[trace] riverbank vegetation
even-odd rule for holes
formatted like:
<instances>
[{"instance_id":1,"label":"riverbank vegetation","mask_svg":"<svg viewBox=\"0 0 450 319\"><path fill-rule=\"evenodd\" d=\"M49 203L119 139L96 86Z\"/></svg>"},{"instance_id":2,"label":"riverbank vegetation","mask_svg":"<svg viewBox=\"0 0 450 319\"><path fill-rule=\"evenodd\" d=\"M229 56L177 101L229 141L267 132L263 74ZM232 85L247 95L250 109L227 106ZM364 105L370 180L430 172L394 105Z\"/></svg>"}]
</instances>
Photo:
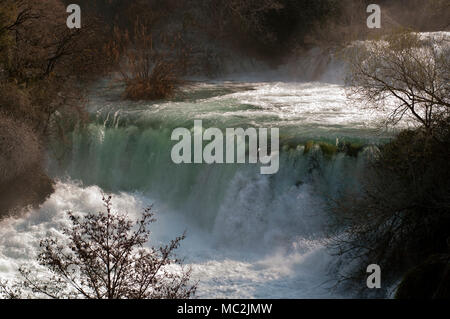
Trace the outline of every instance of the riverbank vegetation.
<instances>
[{"instance_id":1,"label":"riverbank vegetation","mask_svg":"<svg viewBox=\"0 0 450 319\"><path fill-rule=\"evenodd\" d=\"M385 109L387 124L396 124L407 117L417 124L399 133L392 141L381 147L379 153L368 166L360 180L362 190L344 190L342 196L335 201L332 208L338 230L332 243L338 255L354 262L342 274L342 280L354 288L365 287L366 266L373 263L378 264L383 271L385 290L379 295L386 296L388 287L399 285L398 279L405 275L409 269L415 267L415 276L406 276L400 283L401 291L397 297L422 298L427 290L426 298L449 298L450 282L447 273L449 268L450 252L450 169L448 161L450 157L450 112L449 77L450 71L448 42L439 37L422 37L416 34L402 32L391 35L355 50L351 63L349 92L355 100L369 102L368 107ZM442 269L429 277L429 264L423 264L427 260L441 261L433 264L435 269ZM359 288L364 293L371 294L368 290ZM426 282L434 282L430 287Z\"/></svg>"},{"instance_id":2,"label":"riverbank vegetation","mask_svg":"<svg viewBox=\"0 0 450 319\"><path fill-rule=\"evenodd\" d=\"M358 40L375 39L384 34L392 32L399 29L407 29L419 32L428 32L448 30L450 27L449 23L450 17L449 2L445 0L432 0L428 1L414 0L382 0L375 3L381 7L381 29L368 29L366 19L369 14L361 16L360 12L365 12L368 5L373 3L373 1L367 0L344 0L334 2L332 0L333 5L328 5L328 13L323 21L314 22L311 30L304 39L304 43L309 45L329 48L344 47Z\"/></svg>"},{"instance_id":3,"label":"riverbank vegetation","mask_svg":"<svg viewBox=\"0 0 450 319\"><path fill-rule=\"evenodd\" d=\"M341 256L356 261L343 277L360 286L368 263L380 264L388 285L406 274L429 268L421 264L425 260L441 261L448 259L450 192L448 160L450 156L449 113L449 51L448 40L436 37L424 37L412 32L448 30L450 22L448 0L389 0L378 1L383 9L382 30L368 29L366 7L372 1L360 0L257 0L198 0L176 1L142 0L79 0L83 16L81 29L68 29L66 25L66 5L72 1L52 0L0 0L0 218L27 205L39 205L53 190L52 182L45 170L45 160L50 140L56 138L68 143L67 132L88 121L85 98L92 82L105 76L112 76L124 84L123 98L135 100L156 100L173 96L186 76L217 76L224 70L224 64L247 58L259 60L276 67L298 51L305 51L313 46L344 47L356 40L374 40L346 51L350 68L349 96L368 106L386 111L386 125L394 125L410 117L416 126L402 132L382 148L361 179L362 190L345 190L332 206L337 232L333 245ZM328 157L342 150L352 157L360 152L362 146L349 143L335 145L309 142L304 145L305 154L317 146ZM414 296L410 283L402 281L400 296ZM442 287L433 287L428 296L443 296Z\"/></svg>"},{"instance_id":4,"label":"riverbank vegetation","mask_svg":"<svg viewBox=\"0 0 450 319\"><path fill-rule=\"evenodd\" d=\"M20 0L22 1L2 0L0 4L0 120L2 124L2 139L1 171L10 173L1 175L0 185L1 189L13 189L9 186L15 183L17 189L22 189L21 194L40 194L22 197L23 201L9 201L10 192L1 192L0 199L2 203L12 202L13 207L2 207L1 216L18 205L38 204L52 191L44 169L44 154L46 142L51 135L62 137L68 129L67 125L85 118L83 94L90 80L107 69L108 61L104 59L102 49L103 33L94 19L86 16L86 28L74 30L67 29L65 7L59 0L46 1ZM32 166L36 174L30 174Z\"/></svg>"}]
</instances>

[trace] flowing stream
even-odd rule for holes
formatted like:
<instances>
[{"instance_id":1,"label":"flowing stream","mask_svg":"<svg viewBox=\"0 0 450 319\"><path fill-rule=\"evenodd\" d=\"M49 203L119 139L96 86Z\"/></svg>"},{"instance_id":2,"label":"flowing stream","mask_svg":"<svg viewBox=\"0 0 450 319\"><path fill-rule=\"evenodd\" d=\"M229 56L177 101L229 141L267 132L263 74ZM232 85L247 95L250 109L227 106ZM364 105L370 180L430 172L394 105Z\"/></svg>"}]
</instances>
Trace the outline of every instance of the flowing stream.
<instances>
[{"instance_id":1,"label":"flowing stream","mask_svg":"<svg viewBox=\"0 0 450 319\"><path fill-rule=\"evenodd\" d=\"M217 81L190 81L174 99L155 102L131 102L120 99L121 87L105 80L94 89L89 102L91 121L87 128L77 130L68 137L69 151L63 152L56 146L52 149L60 160L50 162L50 172L57 180L56 191L39 209L31 210L20 217L12 217L2 221L0 229L0 276L12 277L20 264L32 260L42 237L59 234L67 221L65 211L94 212L102 209L101 196L103 192L113 193L114 208L137 217L147 205L153 204L158 220L152 227L152 244L164 243L186 231L187 238L177 252L193 269L193 278L199 281L197 297L299 298L346 297L343 293L328 289L333 280L333 257L323 245L328 217L326 209L327 201L345 187L358 187L357 177L364 169L366 159L376 147L372 146L387 141L391 134L377 130L382 114L348 103L344 87L333 80L301 81L295 79L263 81L257 75L246 78L238 77ZM261 175L256 164L173 164L169 155L174 142L170 140L172 130L177 127L192 129L195 119L203 120L204 128L275 127L280 129L280 171L274 175ZM306 152L305 145L307 141L324 142L335 146L337 142L363 145L357 157L342 152L326 154L318 145Z\"/></svg>"}]
</instances>

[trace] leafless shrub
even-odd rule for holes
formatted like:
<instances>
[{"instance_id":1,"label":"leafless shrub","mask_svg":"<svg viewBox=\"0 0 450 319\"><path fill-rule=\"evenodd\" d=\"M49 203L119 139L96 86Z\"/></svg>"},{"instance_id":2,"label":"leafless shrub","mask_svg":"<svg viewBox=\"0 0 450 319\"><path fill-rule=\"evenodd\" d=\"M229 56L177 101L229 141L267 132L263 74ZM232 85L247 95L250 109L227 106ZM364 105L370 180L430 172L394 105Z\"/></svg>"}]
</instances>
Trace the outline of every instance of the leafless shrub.
<instances>
[{"instance_id":1,"label":"leafless shrub","mask_svg":"<svg viewBox=\"0 0 450 319\"><path fill-rule=\"evenodd\" d=\"M64 231L68 241L64 243L55 238L48 238L41 241L41 252L38 257L38 263L49 271L44 274L36 274L28 267L21 267L19 271L23 279L11 285L4 282L0 283L0 290L7 298L26 298L41 297L59 299L63 298L100 299L125 299L188 298L195 293L196 285L189 285L191 271L183 268L178 272L168 268L173 265L181 265L181 261L173 258L173 252L184 238L184 235L173 240L168 245L157 248L146 248L150 233L147 226L156 220L150 209L146 209L141 219L134 223L126 216L113 212L111 206L111 196L103 199L106 211L81 217L69 212L71 226Z\"/></svg>"},{"instance_id":2,"label":"leafless shrub","mask_svg":"<svg viewBox=\"0 0 450 319\"><path fill-rule=\"evenodd\" d=\"M364 292L367 265L375 263L383 269L384 282L391 284L409 269L433 254L446 253L450 226L450 206L449 189L450 171L448 163L450 142L449 125L449 53L448 39L437 36L425 36L403 31L384 36L377 40L361 43L349 51L350 74L348 80L350 97L360 105L386 110L386 124L395 125L405 117L413 119L417 125L415 129L402 131L389 143L380 147L380 152L367 166L360 180L360 189L344 190L331 207L332 217L336 218L336 232L332 238L330 245L348 266L342 274L342 280L353 288L360 287Z\"/></svg>"},{"instance_id":3,"label":"leafless shrub","mask_svg":"<svg viewBox=\"0 0 450 319\"><path fill-rule=\"evenodd\" d=\"M342 190L342 194L332 205L332 216L335 220L336 231L329 244L348 266L341 274L343 280L353 288L364 291L367 265L375 263L382 267L385 287L396 280L408 269L420 263L432 254L448 252L447 242L450 237L450 204L449 189L450 171L448 163L450 139L448 118L434 129L440 134L439 142L419 130L402 132L396 139L382 148L376 159L368 165L360 179L361 188L357 190Z\"/></svg>"},{"instance_id":4,"label":"leafless shrub","mask_svg":"<svg viewBox=\"0 0 450 319\"><path fill-rule=\"evenodd\" d=\"M386 110L389 114L386 124L395 125L406 116L412 118L428 132L431 133L435 124L449 114L450 101L449 97L450 89L449 81L450 75L449 50L450 46L446 38L435 37L423 38L418 34L406 32L401 32L384 37L377 41L371 41L356 47L349 56L350 73L348 79L350 97L371 107Z\"/></svg>"},{"instance_id":5,"label":"leafless shrub","mask_svg":"<svg viewBox=\"0 0 450 319\"><path fill-rule=\"evenodd\" d=\"M99 21L89 16L84 16L84 28L71 30L67 28L66 23L67 16L64 4L59 0L23 0L17 1L5 0L0 3L0 89L4 97L0 98L0 108L10 116L25 122L40 134L47 134L50 119L57 111L62 112L70 110L65 116L83 115L83 92L86 84L92 79L109 71L113 61L109 60L105 52L106 46L106 34L102 31Z\"/></svg>"},{"instance_id":6,"label":"leafless shrub","mask_svg":"<svg viewBox=\"0 0 450 319\"><path fill-rule=\"evenodd\" d=\"M181 76L188 66L189 53L189 49L186 47L180 49L181 35L177 34L169 36L162 34L155 36L151 31L147 23L138 21L135 24L133 34L130 36L127 31L115 30L115 37L114 41L111 45L111 51L118 61L121 80L125 83L126 87L124 94L125 98L134 100L143 99L149 100L160 99L173 96L181 82Z\"/></svg>"}]
</instances>

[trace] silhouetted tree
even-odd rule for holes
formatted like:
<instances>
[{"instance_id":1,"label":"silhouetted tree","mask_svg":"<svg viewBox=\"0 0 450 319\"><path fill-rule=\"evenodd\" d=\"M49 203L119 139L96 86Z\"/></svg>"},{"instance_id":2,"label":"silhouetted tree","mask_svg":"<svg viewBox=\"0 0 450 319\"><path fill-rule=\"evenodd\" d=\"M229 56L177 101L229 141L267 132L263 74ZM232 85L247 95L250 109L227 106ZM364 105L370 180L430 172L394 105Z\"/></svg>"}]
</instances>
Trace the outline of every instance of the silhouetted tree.
<instances>
[{"instance_id":1,"label":"silhouetted tree","mask_svg":"<svg viewBox=\"0 0 450 319\"><path fill-rule=\"evenodd\" d=\"M450 50L446 39L436 35L425 38L417 33L402 32L387 36L378 41L371 41L356 47L351 55L350 62L349 90L350 96L372 108L386 109L389 115L386 122L395 125L406 116L412 118L429 133L432 133L434 126L442 119L448 116L450 108L450 65L448 57Z\"/></svg>"},{"instance_id":2,"label":"silhouetted tree","mask_svg":"<svg viewBox=\"0 0 450 319\"><path fill-rule=\"evenodd\" d=\"M157 248L148 248L143 246L148 242L150 234L147 226L155 220L150 208L145 210L141 219L134 223L127 216L113 212L111 206L111 197L103 198L106 211L95 214L90 213L83 217L68 212L71 226L64 231L68 241L62 242L56 238L48 238L41 241L41 251L38 257L39 264L47 269L49 273L37 273L24 266L19 271L23 278L11 285L3 282L0 286L4 296L11 298L30 298L35 297L58 298L117 299L189 298L195 293L196 285L189 285L191 269L185 270L180 261L172 256L174 251L185 237L184 235L173 240L168 245Z\"/></svg>"}]
</instances>

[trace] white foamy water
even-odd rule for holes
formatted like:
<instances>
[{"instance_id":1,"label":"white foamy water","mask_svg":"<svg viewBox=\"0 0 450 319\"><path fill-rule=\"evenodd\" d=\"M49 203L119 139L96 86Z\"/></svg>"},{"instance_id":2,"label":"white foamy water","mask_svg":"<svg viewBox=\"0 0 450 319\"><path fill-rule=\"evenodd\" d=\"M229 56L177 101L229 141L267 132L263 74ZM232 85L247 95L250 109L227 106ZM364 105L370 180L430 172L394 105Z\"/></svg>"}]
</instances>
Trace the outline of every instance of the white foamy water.
<instances>
[{"instance_id":1,"label":"white foamy water","mask_svg":"<svg viewBox=\"0 0 450 319\"><path fill-rule=\"evenodd\" d=\"M89 106L92 121L86 129L74 132L69 138L72 146L71 151L61 152L57 145L52 149L62 161L50 164L49 172L59 180L54 194L38 209L25 210L21 216L11 217L0 221L0 278L14 278L20 265L33 261L39 250L39 241L49 236L60 236L67 223L66 211L85 213L102 210L102 193L113 193L113 208L136 219L146 207L153 203L159 220L152 226L152 245L165 243L186 231L188 236L177 253L193 268L193 280L199 280L197 297L254 298L339 298L352 296L328 288L336 283L334 259L323 245L327 222L326 201L348 187L359 189L358 178L365 167L366 157L378 150L373 144L385 142L392 136L392 132L378 130L387 112L349 103L342 83L345 69L335 57L315 49L300 61L295 60L277 70L263 73L257 72L231 76L229 80L189 82L178 96L170 100L152 102L129 102L120 99L121 87L105 80L93 90ZM175 165L170 160L171 146L170 135L174 127L192 128L195 119L203 120L204 127L280 127L281 152L279 173L270 177L259 175L259 167L248 165ZM328 159L317 146L305 154L304 142L311 140L333 143L337 140L365 145L365 149L356 158L339 152ZM423 37L448 36L448 33L432 33ZM399 127L411 125L406 117Z\"/></svg>"},{"instance_id":2,"label":"white foamy water","mask_svg":"<svg viewBox=\"0 0 450 319\"><path fill-rule=\"evenodd\" d=\"M152 103L117 101L116 91L99 88L100 93L93 96L90 105L93 121L85 132L74 133L72 137L73 150L63 160L63 166L51 165L51 173L62 180L56 184L56 192L38 209L30 210L19 217L11 217L0 222L0 277L12 278L21 264L33 261L39 249L39 241L48 236L59 236L67 224L66 211L85 213L102 210L102 192L113 192L114 208L136 218L145 207L153 203L157 210L158 222L152 225L152 244L165 243L186 231L188 236L177 254L193 267L193 280L200 280L197 297L254 298L295 298L346 297L341 293L328 289L333 283L332 258L322 243L325 238L323 231L327 219L324 199L338 192L341 187L351 185L362 168L362 160L339 154L330 160L310 154L306 155L301 147L281 152L279 173L274 176L261 176L258 167L250 165L174 165L170 160L170 129L181 126L191 128L194 119L203 119L205 126L228 127L279 127L283 139L358 139L369 143L380 139L380 134L375 129L382 114L348 105L343 86L323 83L249 82L216 81L207 83L193 83L186 87L182 96L170 101Z\"/></svg>"},{"instance_id":3,"label":"white foamy water","mask_svg":"<svg viewBox=\"0 0 450 319\"><path fill-rule=\"evenodd\" d=\"M158 222L152 225L153 234L151 244L156 245L167 242L186 230L189 235L178 252L193 269L193 280L200 280L197 297L210 298L216 297L235 298L301 298L334 297L326 288L327 269L330 258L319 241L300 239L291 243L290 247L271 249L271 254L255 254L250 251L242 251L220 245L221 238L215 237L214 233L210 233L200 230L181 215L168 213L164 214L157 213ZM56 191L38 210L31 210L20 217L11 217L0 222L0 277L8 279L14 278L17 269L21 264L33 263L39 248L39 241L48 236L61 236L61 230L68 225L66 211L81 213L101 211L103 207L101 200L102 190L97 186L85 187L73 182L57 182ZM138 218L143 210L151 201L140 193L121 193L114 195L113 204L115 210L126 212L133 218Z\"/></svg>"},{"instance_id":4,"label":"white foamy water","mask_svg":"<svg viewBox=\"0 0 450 319\"><path fill-rule=\"evenodd\" d=\"M72 150L58 154L62 161L50 164L50 173L58 179L55 192L40 208L24 211L23 216L11 217L0 221L0 278L13 278L21 264L32 262L39 250L39 241L49 236L61 236L62 229L67 225L66 211L85 213L102 210L102 192L112 193L114 208L136 219L150 203L156 208L158 221L152 225L152 245L165 243L186 231L188 236L177 253L193 268L193 280L200 280L197 297L254 298L337 298L348 297L343 292L327 289L335 283L333 258L323 244L327 222L326 201L345 187L358 187L357 179L365 167L365 156L352 157L342 153L326 158L318 147L306 155L302 143L311 140L334 144L337 139L366 145L366 154L377 148L369 145L386 141L393 133L377 129L387 113L348 102L342 82L342 67L333 59L312 51L310 57L266 74L250 74L229 80L190 82L183 88L183 92L171 100L152 102L129 102L120 99L121 87L105 81L93 90L89 106L92 122L84 131L75 131L70 137ZM205 127L279 127L281 140L280 171L274 176L260 176L259 168L251 165L175 165L170 160L171 145L170 134L174 127L192 128L195 119L202 119ZM301 72L319 82L302 82Z\"/></svg>"},{"instance_id":5,"label":"white foamy water","mask_svg":"<svg viewBox=\"0 0 450 319\"><path fill-rule=\"evenodd\" d=\"M114 208L136 218L145 207L153 203L157 210L158 222L152 226L152 244L165 243L186 231L188 236L177 254L193 267L193 280L200 280L197 297L254 298L322 298L346 297L343 293L330 290L334 279L332 258L322 243L326 236L323 231L326 224L325 199L337 193L341 187L352 185L363 168L364 159L339 154L328 160L321 155L305 154L301 147L284 150L280 156L280 172L273 176L260 176L258 167L250 165L174 165L170 160L170 132L175 127L192 127L194 119L204 119L204 126L229 127L279 127L283 145L284 139L317 140L354 139L368 144L390 135L376 130L377 123L382 114L350 105L346 99L344 87L335 84L287 82L245 82L218 81L206 83L192 83L184 89L184 94L171 101L150 103L117 101L116 91L102 88L91 98L90 108L93 119L86 132L77 132L72 135L72 151L63 157L63 164L52 163L50 171L63 181L57 183L55 193L38 209L30 210L19 217L11 217L0 222L0 277L12 278L21 264L33 261L39 249L39 240L51 235L59 236L67 221L65 213L69 210L82 213L102 210L102 192L113 192Z\"/></svg>"},{"instance_id":6,"label":"white foamy water","mask_svg":"<svg viewBox=\"0 0 450 319\"><path fill-rule=\"evenodd\" d=\"M231 127L251 125L258 127L278 127L288 134L293 135L304 135L313 138L335 134L335 136L350 136L362 138L376 138L383 135L379 129L387 111L370 109L367 105L358 105L348 100L345 89L342 85L322 82L250 82L228 81L215 81L206 83L202 82L188 84L178 98L171 101L150 103L142 102L130 103L129 101L111 102L114 96L107 95L112 91L106 86L106 94L94 97L90 103L92 112L96 113L100 116L110 125L122 125L131 119L141 122L144 121L158 123L164 122L163 126L192 125L194 119L208 120L213 125L220 127ZM399 126L406 126L408 122L406 118ZM268 76L264 74L259 77ZM105 89L100 87L100 91Z\"/></svg>"}]
</instances>

